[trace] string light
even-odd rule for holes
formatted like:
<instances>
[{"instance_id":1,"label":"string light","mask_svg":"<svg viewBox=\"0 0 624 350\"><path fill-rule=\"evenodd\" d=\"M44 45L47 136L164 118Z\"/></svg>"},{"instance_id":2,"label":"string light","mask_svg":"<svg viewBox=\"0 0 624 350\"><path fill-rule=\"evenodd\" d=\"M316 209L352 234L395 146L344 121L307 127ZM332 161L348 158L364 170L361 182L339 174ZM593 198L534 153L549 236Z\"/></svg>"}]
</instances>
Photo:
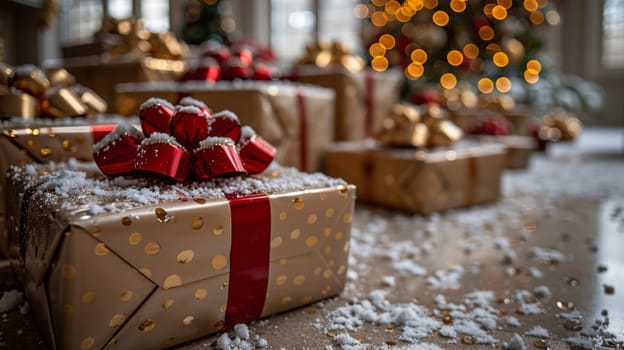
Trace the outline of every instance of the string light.
<instances>
[{"instance_id":1,"label":"string light","mask_svg":"<svg viewBox=\"0 0 624 350\"><path fill-rule=\"evenodd\" d=\"M432 19L434 23L435 24L439 26L445 26L447 25L449 21L449 17L447 13L441 10L440 10L438 11L437 11L433 14Z\"/></svg>"},{"instance_id":2,"label":"string light","mask_svg":"<svg viewBox=\"0 0 624 350\"><path fill-rule=\"evenodd\" d=\"M497 4L505 8L505 9L509 9L512 5L513 4L512 0L497 0Z\"/></svg>"},{"instance_id":3,"label":"string light","mask_svg":"<svg viewBox=\"0 0 624 350\"><path fill-rule=\"evenodd\" d=\"M391 0L385 4L385 12L386 12L390 15L395 15L397 11L401 8L401 6L398 1L394 0Z\"/></svg>"},{"instance_id":4,"label":"string light","mask_svg":"<svg viewBox=\"0 0 624 350\"><path fill-rule=\"evenodd\" d=\"M523 2L523 6L525 10L529 12L533 12L538 10L538 4L536 0L524 0Z\"/></svg>"},{"instance_id":5,"label":"string light","mask_svg":"<svg viewBox=\"0 0 624 350\"><path fill-rule=\"evenodd\" d=\"M437 7L438 5L438 0L424 0L424 4L423 4L425 8L429 9L433 9Z\"/></svg>"},{"instance_id":6,"label":"string light","mask_svg":"<svg viewBox=\"0 0 624 350\"><path fill-rule=\"evenodd\" d=\"M500 52L496 52L493 56L493 61L496 66L501 68L507 66L509 62L509 59L506 53L499 51Z\"/></svg>"},{"instance_id":7,"label":"string light","mask_svg":"<svg viewBox=\"0 0 624 350\"><path fill-rule=\"evenodd\" d=\"M369 54L373 57L381 56L385 55L386 50L384 46L382 44L378 43L373 43L369 48Z\"/></svg>"},{"instance_id":8,"label":"string light","mask_svg":"<svg viewBox=\"0 0 624 350\"><path fill-rule=\"evenodd\" d=\"M412 52L410 56L410 57L412 61L418 63L423 64L427 61L428 57L427 53L425 50L421 49L417 49L413 51Z\"/></svg>"},{"instance_id":9,"label":"string light","mask_svg":"<svg viewBox=\"0 0 624 350\"><path fill-rule=\"evenodd\" d=\"M494 32L493 28L487 25L483 26L479 29L479 35L482 40L487 41L492 40L494 37Z\"/></svg>"},{"instance_id":10,"label":"string light","mask_svg":"<svg viewBox=\"0 0 624 350\"><path fill-rule=\"evenodd\" d=\"M524 73L523 75L526 82L530 84L534 84L538 82L539 78L539 76L538 74L534 74L532 71L527 69Z\"/></svg>"},{"instance_id":11,"label":"string light","mask_svg":"<svg viewBox=\"0 0 624 350\"><path fill-rule=\"evenodd\" d=\"M533 60L529 60L526 65L527 70L531 71L535 74L537 74L540 72L541 72L542 67L540 62L538 60L532 59Z\"/></svg>"},{"instance_id":12,"label":"string light","mask_svg":"<svg viewBox=\"0 0 624 350\"><path fill-rule=\"evenodd\" d=\"M375 11L371 16L371 20L372 24L378 27L382 27L386 25L388 20L388 17L386 13L382 11Z\"/></svg>"},{"instance_id":13,"label":"string light","mask_svg":"<svg viewBox=\"0 0 624 350\"><path fill-rule=\"evenodd\" d=\"M387 58L382 56L377 56L376 58L375 56L371 62L371 67L376 71L381 72L387 70L389 64Z\"/></svg>"},{"instance_id":14,"label":"string light","mask_svg":"<svg viewBox=\"0 0 624 350\"><path fill-rule=\"evenodd\" d=\"M496 85L497 90L502 93L506 93L510 91L511 90L512 84L509 78L505 77L501 77L496 80L495 86Z\"/></svg>"},{"instance_id":15,"label":"string light","mask_svg":"<svg viewBox=\"0 0 624 350\"><path fill-rule=\"evenodd\" d=\"M407 77L414 80L420 78L424 73L424 69L423 65L417 62L411 62L406 68L405 72Z\"/></svg>"},{"instance_id":16,"label":"string light","mask_svg":"<svg viewBox=\"0 0 624 350\"><path fill-rule=\"evenodd\" d=\"M459 13L463 12L466 8L467 7L465 2L462 0L452 0L450 4L451 9L455 12L458 13Z\"/></svg>"},{"instance_id":17,"label":"string light","mask_svg":"<svg viewBox=\"0 0 624 350\"><path fill-rule=\"evenodd\" d=\"M395 39L392 35L388 34L384 34L380 37L379 42L386 50L391 50L395 45Z\"/></svg>"},{"instance_id":18,"label":"string light","mask_svg":"<svg viewBox=\"0 0 624 350\"><path fill-rule=\"evenodd\" d=\"M478 81L477 86L480 92L484 94L489 94L493 92L494 88L494 84L491 79L487 78L482 78Z\"/></svg>"},{"instance_id":19,"label":"string light","mask_svg":"<svg viewBox=\"0 0 624 350\"><path fill-rule=\"evenodd\" d=\"M457 83L457 78L451 73L444 73L440 78L440 85L445 89L452 89L456 87Z\"/></svg>"},{"instance_id":20,"label":"string light","mask_svg":"<svg viewBox=\"0 0 624 350\"><path fill-rule=\"evenodd\" d=\"M498 20L504 20L507 16L507 11L504 6L496 5L492 10L492 17L493 17Z\"/></svg>"},{"instance_id":21,"label":"string light","mask_svg":"<svg viewBox=\"0 0 624 350\"><path fill-rule=\"evenodd\" d=\"M447 61L453 66L458 66L462 64L463 60L463 56L461 52L457 50L452 50L448 52L447 57Z\"/></svg>"},{"instance_id":22,"label":"string light","mask_svg":"<svg viewBox=\"0 0 624 350\"><path fill-rule=\"evenodd\" d=\"M463 53L466 58L473 59L477 57L479 53L479 49L475 44L471 43L467 44L466 44L463 49Z\"/></svg>"}]
</instances>

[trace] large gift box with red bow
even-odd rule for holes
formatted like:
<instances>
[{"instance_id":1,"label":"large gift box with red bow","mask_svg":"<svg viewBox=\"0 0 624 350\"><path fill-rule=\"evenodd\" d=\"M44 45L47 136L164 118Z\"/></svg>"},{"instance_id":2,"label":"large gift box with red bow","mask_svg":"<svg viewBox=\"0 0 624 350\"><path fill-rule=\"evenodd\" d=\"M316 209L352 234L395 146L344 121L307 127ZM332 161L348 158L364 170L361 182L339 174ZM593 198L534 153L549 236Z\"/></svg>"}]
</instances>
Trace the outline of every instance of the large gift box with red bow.
<instances>
[{"instance_id":1,"label":"large gift box with red bow","mask_svg":"<svg viewBox=\"0 0 624 350\"><path fill-rule=\"evenodd\" d=\"M228 109L237 114L243 123L251 126L277 148L277 159L282 165L293 166L303 171L317 171L320 167L322 153L333 138L334 132L333 120L334 116L333 103L335 96L333 91L309 85L275 81L222 81L215 83L200 81L191 81L182 83L168 82L155 82L117 85L116 108L124 115L136 115L142 102L148 97L156 97L175 102L188 96L204 101L207 105L216 110Z\"/></svg>"},{"instance_id":2,"label":"large gift box with red bow","mask_svg":"<svg viewBox=\"0 0 624 350\"><path fill-rule=\"evenodd\" d=\"M210 115L197 104L180 106L170 115L169 105L155 99L143 104L142 132L130 126L119 127L94 146L94 157L101 172L110 175L121 174L125 177L106 178L92 164L56 163L12 169L10 191L17 200L11 207L10 257L24 286L35 317L48 341L57 349L102 349L110 345L120 349L160 349L262 317L280 312L340 293L345 285L355 187L343 181L318 174L301 173L291 168L269 167L273 149L249 128L241 128L234 116L228 113Z\"/></svg>"},{"instance_id":3,"label":"large gift box with red bow","mask_svg":"<svg viewBox=\"0 0 624 350\"><path fill-rule=\"evenodd\" d=\"M112 124L88 124L84 121L79 121L67 119L54 121L50 120L24 120L14 119L5 121L0 124L0 227L1 231L0 238L0 252L6 256L8 251L8 244L7 209L13 205L14 198L6 196L9 186L6 175L11 166L22 166L33 163L44 163L52 161L62 161L70 159L85 161L93 160L91 146L117 127Z\"/></svg>"},{"instance_id":4,"label":"large gift box with red bow","mask_svg":"<svg viewBox=\"0 0 624 350\"><path fill-rule=\"evenodd\" d=\"M358 187L358 199L408 211L426 214L456 208L495 201L500 197L501 176L505 166L506 149L504 145L497 143L482 143L461 139L463 133L458 127L445 118L437 106L428 106L418 110L408 106L398 105L393 108L393 114L385 122L385 127L377 136L377 140L342 142L333 144L325 154L325 171L328 175L342 178Z\"/></svg>"}]
</instances>

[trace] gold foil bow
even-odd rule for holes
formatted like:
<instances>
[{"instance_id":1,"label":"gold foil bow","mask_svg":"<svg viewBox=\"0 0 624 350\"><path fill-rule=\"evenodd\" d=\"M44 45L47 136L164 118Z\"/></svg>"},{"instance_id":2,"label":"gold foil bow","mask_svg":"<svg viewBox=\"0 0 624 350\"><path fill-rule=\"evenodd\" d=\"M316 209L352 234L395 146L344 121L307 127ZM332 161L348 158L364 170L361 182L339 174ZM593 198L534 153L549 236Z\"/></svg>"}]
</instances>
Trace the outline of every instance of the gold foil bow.
<instances>
[{"instance_id":1,"label":"gold foil bow","mask_svg":"<svg viewBox=\"0 0 624 350\"><path fill-rule=\"evenodd\" d=\"M366 64L363 59L354 55L351 50L338 41L331 43L323 41L319 41L306 45L306 54L297 61L296 65L314 65L320 68L325 68L335 66L339 66L344 68L350 72L356 72L362 70Z\"/></svg>"},{"instance_id":2,"label":"gold foil bow","mask_svg":"<svg viewBox=\"0 0 624 350\"><path fill-rule=\"evenodd\" d=\"M181 59L187 54L188 48L184 44L180 42L170 33L151 33L145 28L143 19L131 17L123 19L108 18L103 20L101 28L95 34L95 38L102 41L104 50L111 55L116 56L125 54L138 56L149 55L157 58L168 59Z\"/></svg>"},{"instance_id":3,"label":"gold foil bow","mask_svg":"<svg viewBox=\"0 0 624 350\"><path fill-rule=\"evenodd\" d=\"M425 147L448 146L462 138L463 134L461 129L447 118L446 113L437 105L424 105L420 107L404 104L396 104L393 108L392 115L384 120L383 127L377 136L378 141L385 145L403 147Z\"/></svg>"},{"instance_id":4,"label":"gold foil bow","mask_svg":"<svg viewBox=\"0 0 624 350\"><path fill-rule=\"evenodd\" d=\"M487 109L494 109L503 112L509 112L515 108L515 101L511 95L505 94L490 94L479 96L479 107Z\"/></svg>"},{"instance_id":5,"label":"gold foil bow","mask_svg":"<svg viewBox=\"0 0 624 350\"><path fill-rule=\"evenodd\" d=\"M64 69L58 69L51 71L47 75L37 67L31 65L21 66L14 69L3 64L0 68L0 81L2 88L0 92L0 117L4 118L13 117L21 117L25 119L33 119L39 117L60 118L64 117L89 116L105 112L107 108L106 102L98 95L91 90L83 86L75 84L75 78Z\"/></svg>"},{"instance_id":6,"label":"gold foil bow","mask_svg":"<svg viewBox=\"0 0 624 350\"><path fill-rule=\"evenodd\" d=\"M448 109L452 111L456 111L464 108L468 109L472 109L477 107L478 103L478 97L474 91L467 86L461 85L456 88L452 89L447 89L440 93L440 104Z\"/></svg>"},{"instance_id":7,"label":"gold foil bow","mask_svg":"<svg viewBox=\"0 0 624 350\"><path fill-rule=\"evenodd\" d=\"M544 116L543 123L539 128L537 135L539 139L547 141L570 141L575 139L580 133L582 129L582 123L577 117L561 109L557 109Z\"/></svg>"}]
</instances>

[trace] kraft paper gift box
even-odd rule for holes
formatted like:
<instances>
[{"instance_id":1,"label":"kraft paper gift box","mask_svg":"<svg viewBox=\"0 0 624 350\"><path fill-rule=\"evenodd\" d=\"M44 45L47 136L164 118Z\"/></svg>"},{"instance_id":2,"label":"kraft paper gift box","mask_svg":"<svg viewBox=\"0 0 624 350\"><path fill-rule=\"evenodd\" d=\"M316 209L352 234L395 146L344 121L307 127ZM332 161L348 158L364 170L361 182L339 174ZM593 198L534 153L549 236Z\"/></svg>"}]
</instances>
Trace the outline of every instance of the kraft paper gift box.
<instances>
[{"instance_id":1,"label":"kraft paper gift box","mask_svg":"<svg viewBox=\"0 0 624 350\"><path fill-rule=\"evenodd\" d=\"M155 349L164 348L221 330L239 323L281 312L340 293L345 284L355 187L320 174L303 174L291 168L274 168L254 177L220 179L186 185L158 184L148 179L107 179L80 169L81 165L54 163L50 165L13 169L11 193L17 201L11 206L15 229L10 233L11 255L14 264L24 266L20 274L34 315L48 341L57 349L101 349L114 344L115 349Z\"/></svg>"},{"instance_id":2,"label":"kraft paper gift box","mask_svg":"<svg viewBox=\"0 0 624 350\"><path fill-rule=\"evenodd\" d=\"M77 82L90 87L108 103L108 112L116 112L114 100L115 86L120 83L168 80L177 80L184 74L186 67L185 61L148 57L122 56L109 58L105 56L89 56L85 57L66 59L54 62L49 67L51 68L63 67L75 77Z\"/></svg>"},{"instance_id":3,"label":"kraft paper gift box","mask_svg":"<svg viewBox=\"0 0 624 350\"><path fill-rule=\"evenodd\" d=\"M0 238L0 252L6 256L8 252L8 246L7 207L5 201L9 185L6 176L7 172L11 166L21 166L32 163L41 163L66 160L72 158L84 161L89 161L93 159L92 152L92 145L114 129L117 125L109 124L87 125L85 121L79 121L67 119L53 121L49 120L39 120L27 121L14 119L0 123L0 227L1 231Z\"/></svg>"},{"instance_id":4,"label":"kraft paper gift box","mask_svg":"<svg viewBox=\"0 0 624 350\"><path fill-rule=\"evenodd\" d=\"M487 136L483 135L474 137L482 143L490 143L495 142L500 143L506 146L506 154L505 169L527 169L530 164L530 160L533 152L537 150L538 143L535 138L527 136L510 135L502 136Z\"/></svg>"},{"instance_id":5,"label":"kraft paper gift box","mask_svg":"<svg viewBox=\"0 0 624 350\"><path fill-rule=\"evenodd\" d=\"M147 98L156 97L175 103L179 101L181 97L190 96L204 102L215 111L228 109L237 114L241 122L252 127L277 149L277 161L283 165L296 167L303 171L319 171L322 153L333 139L334 131L333 120L334 116L333 103L335 96L333 91L315 86L276 81L267 82L255 81L239 81L233 82L224 81L215 83L203 82L154 82L131 84L120 84L117 88L117 109L124 115L138 115L139 107Z\"/></svg>"},{"instance_id":6,"label":"kraft paper gift box","mask_svg":"<svg viewBox=\"0 0 624 350\"><path fill-rule=\"evenodd\" d=\"M506 156L505 146L497 143L486 144L464 141L460 141L453 146L427 149L393 148L382 147L373 141L335 143L326 153L326 173L331 176L340 177L357 186L359 199L373 203L417 213L428 214L439 211L495 201L500 197L501 174L505 166Z\"/></svg>"},{"instance_id":7,"label":"kraft paper gift box","mask_svg":"<svg viewBox=\"0 0 624 350\"><path fill-rule=\"evenodd\" d=\"M289 79L309 84L313 84L332 89L336 92L335 111L335 140L360 140L370 136L381 127L383 119L391 112L392 108L399 100L401 86L403 77L402 72L394 70L383 72L375 72L369 69L353 72L340 67L321 68L311 65L302 65L294 67L292 75Z\"/></svg>"}]
</instances>

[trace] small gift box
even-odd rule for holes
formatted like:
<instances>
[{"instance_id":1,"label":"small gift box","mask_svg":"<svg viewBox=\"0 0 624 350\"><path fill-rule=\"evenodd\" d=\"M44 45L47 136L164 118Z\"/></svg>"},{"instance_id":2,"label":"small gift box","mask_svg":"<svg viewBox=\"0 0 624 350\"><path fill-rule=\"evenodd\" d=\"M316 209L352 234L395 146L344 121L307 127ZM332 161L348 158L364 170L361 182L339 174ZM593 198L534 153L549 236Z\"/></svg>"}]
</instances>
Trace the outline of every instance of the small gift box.
<instances>
[{"instance_id":1,"label":"small gift box","mask_svg":"<svg viewBox=\"0 0 624 350\"><path fill-rule=\"evenodd\" d=\"M304 171L315 171L319 169L322 153L333 138L333 111L334 92L328 89L307 85L276 81L239 81L229 82L225 81L214 83L189 81L181 83L167 82L158 82L127 84L120 84L117 88L117 109L124 115L137 114L142 101L152 96L175 102L184 97L192 97L203 101L214 110L230 109L241 118L241 122L252 127L277 149L277 159L280 164L296 167Z\"/></svg>"},{"instance_id":2,"label":"small gift box","mask_svg":"<svg viewBox=\"0 0 624 350\"><path fill-rule=\"evenodd\" d=\"M104 173L123 173L134 177L107 179L80 165L58 164L13 169L11 190L18 200L12 208L13 229L10 233L10 257L24 286L35 317L49 342L57 349L102 349L110 345L120 349L160 349L228 328L236 324L271 315L340 293L345 285L355 187L321 174L305 174L290 168L274 168L253 176L215 177L202 181L172 182L186 165L179 154L186 152L190 158L193 177L197 179L209 169L228 169L227 174L261 171L269 162L253 146L256 139L247 139L244 132L226 119L211 125L216 115L208 118L209 130L225 137L208 136L192 151L187 151L197 135L189 130L177 131L176 125L191 123L198 125L197 130L205 130L197 116L206 114L197 107L177 109L168 124L173 135L158 132L166 123L167 105L152 101L144 106L143 131L148 137L134 148L138 130L124 127L102 140L95 148L95 160ZM237 145L229 157L217 157L232 144ZM159 174L169 180L145 178L146 174ZM230 167L237 158L244 169ZM214 155L205 159L205 150Z\"/></svg>"},{"instance_id":3,"label":"small gift box","mask_svg":"<svg viewBox=\"0 0 624 350\"><path fill-rule=\"evenodd\" d=\"M13 67L0 63L0 119L5 119L15 117L26 119L43 118L83 117L94 118L96 114L105 112L107 108L106 102L92 90L84 86L76 84L75 78L64 69L51 70L46 74L36 66L28 65Z\"/></svg>"},{"instance_id":4,"label":"small gift box","mask_svg":"<svg viewBox=\"0 0 624 350\"><path fill-rule=\"evenodd\" d=\"M378 136L379 141L349 142L335 143L325 154L326 173L332 176L341 177L358 187L358 198L381 205L426 214L439 211L494 201L500 196L501 175L505 165L505 146L497 143L481 144L464 140L454 143L463 135L459 128L444 118L437 107L431 106L419 113L412 108L400 106L394 110L393 117L387 120L387 125Z\"/></svg>"},{"instance_id":5,"label":"small gift box","mask_svg":"<svg viewBox=\"0 0 624 350\"><path fill-rule=\"evenodd\" d=\"M330 48L323 45L310 46L307 53L293 69L288 79L333 89L336 93L335 108L335 140L357 140L372 136L381 126L382 120L391 112L392 106L398 101L403 76L400 71L391 70L384 72L376 72L364 67L362 62L338 43L334 43Z\"/></svg>"},{"instance_id":6,"label":"small gift box","mask_svg":"<svg viewBox=\"0 0 624 350\"><path fill-rule=\"evenodd\" d=\"M7 121L0 123L0 227L1 231L0 238L0 250L6 257L8 250L8 229L6 225L7 215L7 208L13 205L11 197L7 197L7 192L9 188L9 184L6 174L11 166L22 166L33 163L46 163L52 161L63 161L71 158L84 161L93 160L91 145L100 140L107 134L116 128L116 125L109 124L89 125L82 121L83 125L75 125L80 121L72 120L64 120L50 121L40 120L28 122L21 120L19 121Z\"/></svg>"}]
</instances>

